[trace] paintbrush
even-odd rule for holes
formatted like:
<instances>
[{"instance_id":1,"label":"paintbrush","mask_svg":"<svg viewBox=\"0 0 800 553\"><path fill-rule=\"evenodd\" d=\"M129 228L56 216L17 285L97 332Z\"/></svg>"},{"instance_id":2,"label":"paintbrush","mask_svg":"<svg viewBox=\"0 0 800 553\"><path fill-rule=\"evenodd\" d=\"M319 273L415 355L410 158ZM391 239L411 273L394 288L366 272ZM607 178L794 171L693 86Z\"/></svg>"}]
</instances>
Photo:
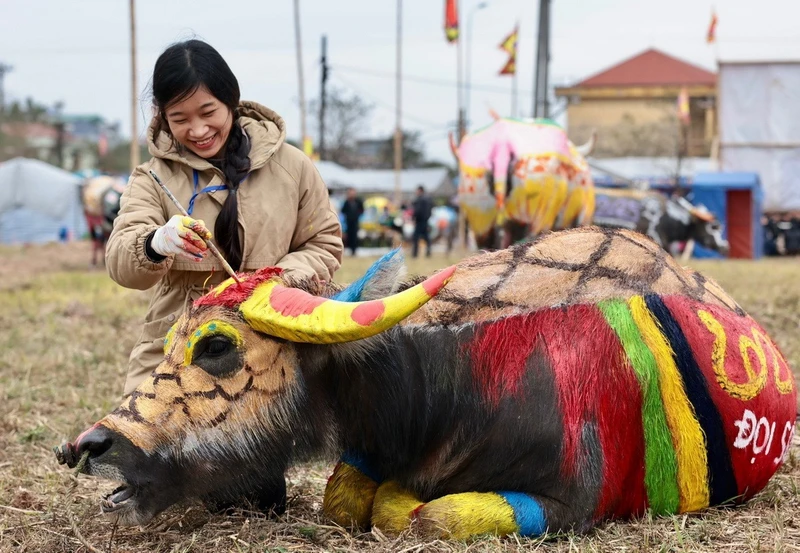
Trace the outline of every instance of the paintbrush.
<instances>
[{"instance_id":1,"label":"paintbrush","mask_svg":"<svg viewBox=\"0 0 800 553\"><path fill-rule=\"evenodd\" d=\"M235 272L212 241L203 237L201 237L213 255L218 258L225 270L234 280L237 284L241 284ZM149 173L182 214L187 217L191 217L190 216L180 203L170 191L163 183L154 171L150 170Z\"/></svg>"}]
</instances>

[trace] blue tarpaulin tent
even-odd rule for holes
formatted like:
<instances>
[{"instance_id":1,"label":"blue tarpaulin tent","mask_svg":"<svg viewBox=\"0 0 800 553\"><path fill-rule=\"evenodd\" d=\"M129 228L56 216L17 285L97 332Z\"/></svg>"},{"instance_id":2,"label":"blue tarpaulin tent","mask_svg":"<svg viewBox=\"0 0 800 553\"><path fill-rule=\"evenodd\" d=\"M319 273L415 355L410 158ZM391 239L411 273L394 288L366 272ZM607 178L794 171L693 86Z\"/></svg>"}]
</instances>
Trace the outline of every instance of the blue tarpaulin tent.
<instances>
[{"instance_id":1,"label":"blue tarpaulin tent","mask_svg":"<svg viewBox=\"0 0 800 553\"><path fill-rule=\"evenodd\" d=\"M758 259L763 255L763 230L760 219L762 214L763 193L758 174L741 172L710 172L697 174L694 178L688 198L695 205L702 204L724 224L725 233L730 245L729 258ZM694 253L695 257L721 257L717 253L697 246Z\"/></svg>"},{"instance_id":2,"label":"blue tarpaulin tent","mask_svg":"<svg viewBox=\"0 0 800 553\"><path fill-rule=\"evenodd\" d=\"M0 243L39 243L59 240L61 232L65 230L74 237L80 237L87 231L79 194L80 177L39 160L22 158L15 158L0 164Z\"/></svg>"}]
</instances>

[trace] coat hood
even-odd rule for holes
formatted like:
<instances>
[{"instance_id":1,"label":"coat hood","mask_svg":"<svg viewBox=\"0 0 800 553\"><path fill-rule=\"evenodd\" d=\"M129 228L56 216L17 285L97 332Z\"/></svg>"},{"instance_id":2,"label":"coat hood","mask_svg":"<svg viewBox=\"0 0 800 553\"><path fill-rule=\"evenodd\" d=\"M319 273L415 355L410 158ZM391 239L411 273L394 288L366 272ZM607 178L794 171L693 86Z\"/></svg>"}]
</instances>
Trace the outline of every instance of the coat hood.
<instances>
[{"instance_id":1,"label":"coat hood","mask_svg":"<svg viewBox=\"0 0 800 553\"><path fill-rule=\"evenodd\" d=\"M286 133L284 119L272 110L255 102L242 101L236 110L237 122L241 125L251 142L250 156L252 170L257 169L264 165L285 141ZM151 155L157 158L179 162L197 170L202 171L213 167L211 163L205 159L198 156L173 140L171 136L163 130L164 126L158 117L153 117L148 130L148 149Z\"/></svg>"}]
</instances>

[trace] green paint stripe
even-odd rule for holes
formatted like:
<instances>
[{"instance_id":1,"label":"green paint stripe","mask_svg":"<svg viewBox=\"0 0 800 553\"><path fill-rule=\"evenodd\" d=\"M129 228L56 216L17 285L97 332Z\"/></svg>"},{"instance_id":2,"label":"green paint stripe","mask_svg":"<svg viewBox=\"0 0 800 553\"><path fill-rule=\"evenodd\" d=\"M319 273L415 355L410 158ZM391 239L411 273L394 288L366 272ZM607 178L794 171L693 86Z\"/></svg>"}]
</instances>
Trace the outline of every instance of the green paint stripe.
<instances>
[{"instance_id":1,"label":"green paint stripe","mask_svg":"<svg viewBox=\"0 0 800 553\"><path fill-rule=\"evenodd\" d=\"M608 323L618 336L625 352L635 372L642 391L642 413L645 447L645 484L650 507L655 514L667 514L677 512L680 500L677 476L677 458L673 445L659 388L659 374L655 358L644 342L626 303L620 300L607 300L599 303L599 307Z\"/></svg>"}]
</instances>

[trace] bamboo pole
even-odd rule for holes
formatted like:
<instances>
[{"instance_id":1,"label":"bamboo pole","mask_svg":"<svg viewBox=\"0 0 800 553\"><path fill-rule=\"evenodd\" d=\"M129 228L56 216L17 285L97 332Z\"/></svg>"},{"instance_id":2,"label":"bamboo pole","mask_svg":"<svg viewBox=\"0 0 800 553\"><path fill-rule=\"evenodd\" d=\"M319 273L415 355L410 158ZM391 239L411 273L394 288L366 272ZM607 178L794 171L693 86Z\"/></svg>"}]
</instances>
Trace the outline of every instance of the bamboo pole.
<instances>
[{"instance_id":1,"label":"bamboo pole","mask_svg":"<svg viewBox=\"0 0 800 553\"><path fill-rule=\"evenodd\" d=\"M130 12L130 37L131 69L131 131L130 154L130 166L132 172L140 163L140 155L138 139L138 127L137 114L138 96L137 75L136 52L135 10L135 0L129 0Z\"/></svg>"},{"instance_id":2,"label":"bamboo pole","mask_svg":"<svg viewBox=\"0 0 800 553\"><path fill-rule=\"evenodd\" d=\"M301 130L301 135L300 139L301 147L305 152L306 148L307 131L306 122L306 104L304 86L304 78L302 48L300 14L299 0L294 0L294 11L296 46L297 65L298 77L298 85L300 108Z\"/></svg>"},{"instance_id":3,"label":"bamboo pole","mask_svg":"<svg viewBox=\"0 0 800 553\"><path fill-rule=\"evenodd\" d=\"M402 111L401 107L402 79L402 0L397 0L397 13L396 80L396 126L394 140L394 158L395 180L394 201L396 207L399 207L402 200L402 194L401 185L403 160L402 155L403 140L401 123Z\"/></svg>"}]
</instances>

